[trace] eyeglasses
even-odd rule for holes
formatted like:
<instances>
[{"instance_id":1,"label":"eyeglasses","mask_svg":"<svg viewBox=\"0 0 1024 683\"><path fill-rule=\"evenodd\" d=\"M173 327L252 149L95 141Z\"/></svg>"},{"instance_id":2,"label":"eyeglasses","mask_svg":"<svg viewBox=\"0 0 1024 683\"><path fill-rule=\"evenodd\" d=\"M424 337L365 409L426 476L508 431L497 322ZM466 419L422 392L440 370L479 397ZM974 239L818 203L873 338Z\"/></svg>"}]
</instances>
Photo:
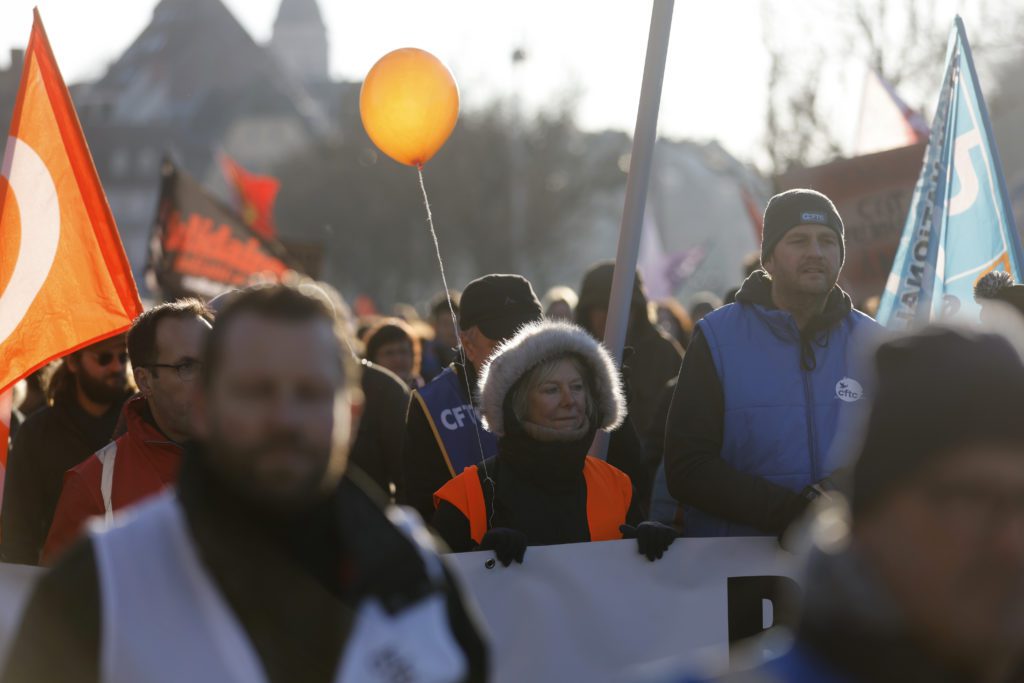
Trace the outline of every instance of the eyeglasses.
<instances>
[{"instance_id":1,"label":"eyeglasses","mask_svg":"<svg viewBox=\"0 0 1024 683\"><path fill-rule=\"evenodd\" d=\"M91 352L97 364L103 367L110 365L116 357L118 359L121 365L126 365L129 358L128 352L122 352L116 353L109 351L105 351L101 352Z\"/></svg>"},{"instance_id":2,"label":"eyeglasses","mask_svg":"<svg viewBox=\"0 0 1024 683\"><path fill-rule=\"evenodd\" d=\"M202 365L201 361L189 359L175 364L147 364L141 367L152 368L169 368L174 370L180 380L187 382L192 381L197 375Z\"/></svg>"}]
</instances>

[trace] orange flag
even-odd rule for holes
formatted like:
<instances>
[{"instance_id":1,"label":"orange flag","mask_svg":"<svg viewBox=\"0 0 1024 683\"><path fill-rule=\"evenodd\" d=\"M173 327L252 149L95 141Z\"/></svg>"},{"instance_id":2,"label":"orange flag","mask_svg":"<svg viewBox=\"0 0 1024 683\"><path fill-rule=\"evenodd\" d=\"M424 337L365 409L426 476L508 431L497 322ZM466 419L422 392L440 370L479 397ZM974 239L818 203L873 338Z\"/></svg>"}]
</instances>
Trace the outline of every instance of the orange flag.
<instances>
[{"instance_id":1,"label":"orange flag","mask_svg":"<svg viewBox=\"0 0 1024 683\"><path fill-rule=\"evenodd\" d=\"M67 89L57 67L37 9L25 57L24 66L0 174L0 395L21 378L55 358L126 330L142 307L125 253Z\"/></svg>"}]
</instances>

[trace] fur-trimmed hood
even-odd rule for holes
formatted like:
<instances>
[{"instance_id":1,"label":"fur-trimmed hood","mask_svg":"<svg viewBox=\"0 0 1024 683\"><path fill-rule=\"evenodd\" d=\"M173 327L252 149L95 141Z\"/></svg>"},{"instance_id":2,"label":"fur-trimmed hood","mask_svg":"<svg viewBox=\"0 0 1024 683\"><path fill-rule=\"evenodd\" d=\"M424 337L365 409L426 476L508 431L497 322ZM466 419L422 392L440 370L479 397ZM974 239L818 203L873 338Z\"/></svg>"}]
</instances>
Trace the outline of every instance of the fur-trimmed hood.
<instances>
[{"instance_id":1,"label":"fur-trimmed hood","mask_svg":"<svg viewBox=\"0 0 1024 683\"><path fill-rule=\"evenodd\" d=\"M576 354L589 370L595 394L592 398L598 414L597 428L611 431L618 427L625 418L627 410L619 373L609 352L584 329L574 324L551 321L538 321L524 326L510 339L498 346L481 370L478 383L480 404L484 426L499 437L506 435L505 414L504 410L506 398L514 386L530 369L551 358L566 353Z\"/></svg>"}]
</instances>

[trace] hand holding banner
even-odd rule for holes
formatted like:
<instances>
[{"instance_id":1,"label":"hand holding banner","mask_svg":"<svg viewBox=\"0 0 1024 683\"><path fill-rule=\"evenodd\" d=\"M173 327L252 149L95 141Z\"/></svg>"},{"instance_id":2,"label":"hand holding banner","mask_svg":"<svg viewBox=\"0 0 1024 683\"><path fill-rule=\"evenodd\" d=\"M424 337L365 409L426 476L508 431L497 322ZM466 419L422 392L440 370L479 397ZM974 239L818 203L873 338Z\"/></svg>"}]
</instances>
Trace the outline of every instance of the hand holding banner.
<instances>
[{"instance_id":1,"label":"hand holding banner","mask_svg":"<svg viewBox=\"0 0 1024 683\"><path fill-rule=\"evenodd\" d=\"M490 551L447 555L448 563L467 591L475 598L493 644L492 680L498 683L565 681L615 682L677 679L641 676L639 672L660 669L679 673L727 666L733 642L784 620L784 606L773 601L796 584L775 577L793 578L799 571L792 557L780 551L775 538L689 538L677 540L660 561L652 563L637 553L635 541L618 541L530 547L524 562L507 568L487 562L494 556Z\"/></svg>"}]
</instances>

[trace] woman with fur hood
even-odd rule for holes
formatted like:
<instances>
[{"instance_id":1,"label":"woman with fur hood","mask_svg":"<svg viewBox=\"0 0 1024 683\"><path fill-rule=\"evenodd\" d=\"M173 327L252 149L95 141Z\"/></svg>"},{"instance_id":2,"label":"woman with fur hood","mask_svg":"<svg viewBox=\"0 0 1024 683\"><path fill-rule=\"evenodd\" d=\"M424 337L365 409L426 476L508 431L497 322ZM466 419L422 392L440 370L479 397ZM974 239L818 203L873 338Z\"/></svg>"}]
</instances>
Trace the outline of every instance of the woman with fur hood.
<instances>
[{"instance_id":1,"label":"woman with fur hood","mask_svg":"<svg viewBox=\"0 0 1024 683\"><path fill-rule=\"evenodd\" d=\"M497 348L481 372L479 382L480 404L484 426L498 437L498 455L466 469L436 492L433 526L454 551L493 550L504 565L522 560L527 546L637 538L640 552L652 560L660 558L677 534L668 526L643 521L629 476L607 463L587 454L597 430L613 431L625 419L626 407L618 372L608 352L582 328L568 323L545 321L530 324Z\"/></svg>"}]
</instances>

